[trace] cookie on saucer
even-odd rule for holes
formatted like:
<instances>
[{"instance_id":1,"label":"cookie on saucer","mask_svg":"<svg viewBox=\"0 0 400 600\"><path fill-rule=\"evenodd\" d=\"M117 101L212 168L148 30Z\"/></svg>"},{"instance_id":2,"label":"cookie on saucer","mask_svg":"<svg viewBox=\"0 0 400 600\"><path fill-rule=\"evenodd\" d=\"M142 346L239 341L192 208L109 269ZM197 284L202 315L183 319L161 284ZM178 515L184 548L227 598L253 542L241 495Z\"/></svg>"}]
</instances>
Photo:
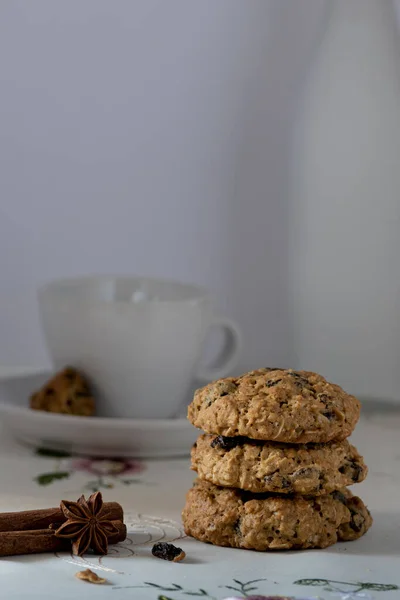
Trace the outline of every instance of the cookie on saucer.
<instances>
[{"instance_id":1,"label":"cookie on saucer","mask_svg":"<svg viewBox=\"0 0 400 600\"><path fill-rule=\"evenodd\" d=\"M89 384L84 376L74 368L70 367L66 367L49 380L42 388L33 394L30 399L30 406L32 409L55 413L82 416L93 416L95 413L95 401L92 395Z\"/></svg>"}]
</instances>

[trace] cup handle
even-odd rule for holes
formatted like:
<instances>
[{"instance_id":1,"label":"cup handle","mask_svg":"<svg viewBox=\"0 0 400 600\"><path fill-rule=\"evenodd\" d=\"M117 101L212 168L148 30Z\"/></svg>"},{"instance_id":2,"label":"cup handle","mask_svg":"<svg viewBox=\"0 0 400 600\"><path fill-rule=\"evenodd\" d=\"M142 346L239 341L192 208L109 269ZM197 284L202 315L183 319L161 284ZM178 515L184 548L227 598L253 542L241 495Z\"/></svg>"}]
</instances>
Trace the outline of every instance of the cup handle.
<instances>
[{"instance_id":1,"label":"cup handle","mask_svg":"<svg viewBox=\"0 0 400 600\"><path fill-rule=\"evenodd\" d=\"M242 337L238 326L230 319L223 317L217 317L212 322L211 327L219 327L223 329L225 333L225 342L218 357L214 360L214 365L200 367L197 374L197 379L209 382L227 376L236 366L239 356L242 344Z\"/></svg>"}]
</instances>

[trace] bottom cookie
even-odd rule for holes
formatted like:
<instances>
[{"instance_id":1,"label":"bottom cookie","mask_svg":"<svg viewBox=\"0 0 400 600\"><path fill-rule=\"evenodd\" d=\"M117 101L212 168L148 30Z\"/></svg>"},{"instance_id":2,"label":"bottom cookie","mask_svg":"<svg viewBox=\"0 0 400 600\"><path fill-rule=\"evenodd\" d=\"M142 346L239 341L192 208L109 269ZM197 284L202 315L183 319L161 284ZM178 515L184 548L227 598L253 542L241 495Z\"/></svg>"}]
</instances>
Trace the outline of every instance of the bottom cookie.
<instances>
[{"instance_id":1,"label":"bottom cookie","mask_svg":"<svg viewBox=\"0 0 400 600\"><path fill-rule=\"evenodd\" d=\"M353 495L345 488L322 497L293 496L287 497L270 494L253 494L234 489L221 488L204 481L197 480L188 494L182 517L186 533L199 540L221 546L227 546L261 551L295 549L324 548L340 541L347 541L359 538L370 528L372 521L369 511L358 497Z\"/></svg>"}]
</instances>

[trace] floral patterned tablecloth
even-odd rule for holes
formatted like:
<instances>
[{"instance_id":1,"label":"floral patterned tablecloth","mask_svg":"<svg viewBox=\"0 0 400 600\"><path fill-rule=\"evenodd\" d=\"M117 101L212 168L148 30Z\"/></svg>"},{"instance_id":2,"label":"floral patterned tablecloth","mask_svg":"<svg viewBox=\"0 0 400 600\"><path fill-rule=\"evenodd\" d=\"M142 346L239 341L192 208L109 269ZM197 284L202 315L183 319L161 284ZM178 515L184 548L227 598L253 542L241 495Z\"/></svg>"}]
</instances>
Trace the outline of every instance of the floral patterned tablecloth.
<instances>
[{"instance_id":1,"label":"floral patterned tablecloth","mask_svg":"<svg viewBox=\"0 0 400 600\"><path fill-rule=\"evenodd\" d=\"M374 518L373 528L364 538L356 542L338 544L322 551L260 553L216 547L200 543L185 537L180 518L186 490L190 487L194 476L189 467L189 459L152 461L79 458L60 453L22 447L14 442L0 428L0 511L56 506L62 498L75 499L81 494L101 490L106 501L115 500L124 506L129 535L125 542L113 547L109 555L103 558L91 556L76 558L68 554L25 556L0 559L1 597L7 599L33 598L62 600L80 596L120 600L135 598L146 600L181 600L195 598L218 600L229 598L281 597L300 599L319 598L324 600L343 599L400 600L400 414L372 414L362 419L352 440L362 452L370 469L369 479L354 490L367 502ZM181 563L169 563L155 558L150 554L153 542L173 540L186 551L187 559ZM109 581L108 585L96 586L80 581L74 577L76 572L89 567Z\"/></svg>"}]
</instances>

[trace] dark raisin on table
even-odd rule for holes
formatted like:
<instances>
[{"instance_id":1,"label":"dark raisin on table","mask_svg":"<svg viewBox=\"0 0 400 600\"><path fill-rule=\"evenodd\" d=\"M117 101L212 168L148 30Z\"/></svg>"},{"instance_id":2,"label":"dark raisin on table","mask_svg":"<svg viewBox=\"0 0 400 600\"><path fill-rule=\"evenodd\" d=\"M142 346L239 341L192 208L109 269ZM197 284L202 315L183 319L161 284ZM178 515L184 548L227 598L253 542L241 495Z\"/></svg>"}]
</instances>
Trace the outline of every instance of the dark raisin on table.
<instances>
[{"instance_id":1,"label":"dark raisin on table","mask_svg":"<svg viewBox=\"0 0 400 600\"><path fill-rule=\"evenodd\" d=\"M185 552L181 548L177 547L172 544L164 542L160 542L153 545L152 553L155 557L170 561L177 562L181 561L186 557Z\"/></svg>"}]
</instances>

